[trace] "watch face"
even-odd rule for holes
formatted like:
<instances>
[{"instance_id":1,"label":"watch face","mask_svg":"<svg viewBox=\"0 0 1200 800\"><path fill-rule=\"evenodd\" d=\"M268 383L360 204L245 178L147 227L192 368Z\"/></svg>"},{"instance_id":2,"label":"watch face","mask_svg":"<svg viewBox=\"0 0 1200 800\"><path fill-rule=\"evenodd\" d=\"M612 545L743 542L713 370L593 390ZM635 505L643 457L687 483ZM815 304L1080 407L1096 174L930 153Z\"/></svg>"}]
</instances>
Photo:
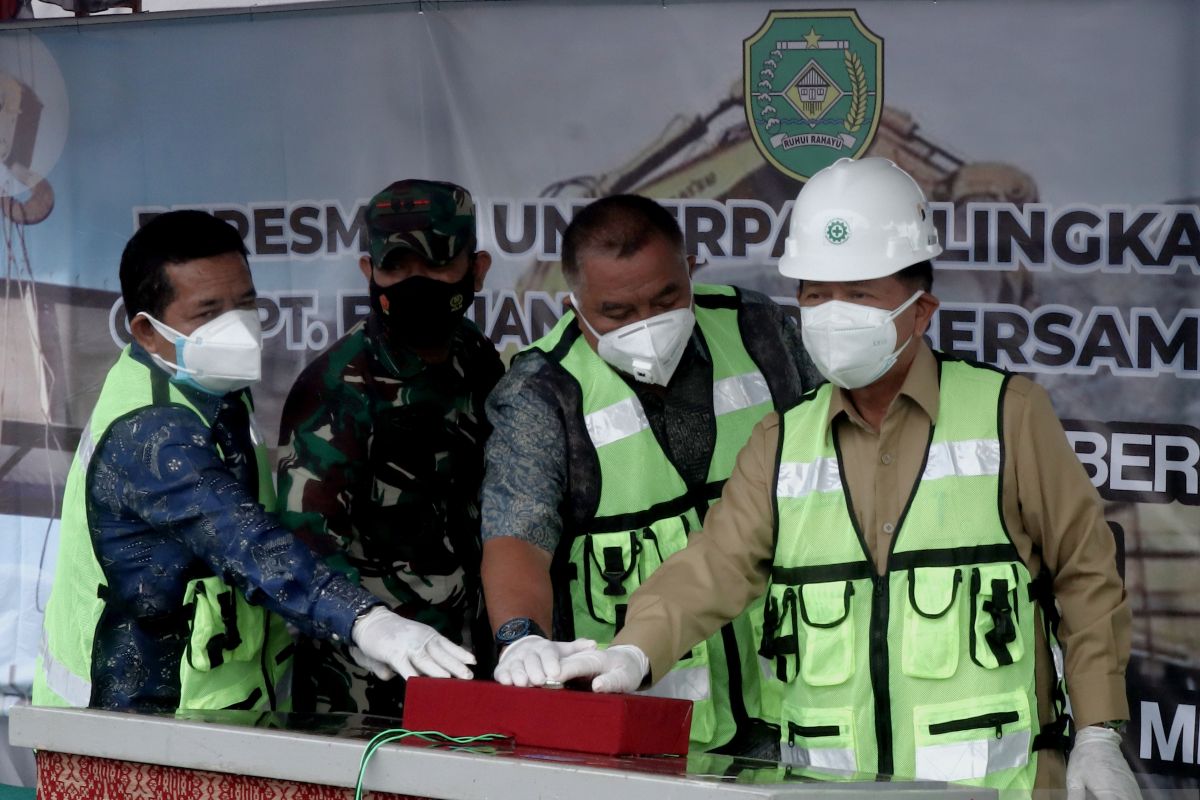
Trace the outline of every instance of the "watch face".
<instances>
[{"instance_id":1,"label":"watch face","mask_svg":"<svg viewBox=\"0 0 1200 800\"><path fill-rule=\"evenodd\" d=\"M497 643L507 644L529 635L540 632L538 626L530 618L513 618L502 624L497 631L496 636Z\"/></svg>"}]
</instances>

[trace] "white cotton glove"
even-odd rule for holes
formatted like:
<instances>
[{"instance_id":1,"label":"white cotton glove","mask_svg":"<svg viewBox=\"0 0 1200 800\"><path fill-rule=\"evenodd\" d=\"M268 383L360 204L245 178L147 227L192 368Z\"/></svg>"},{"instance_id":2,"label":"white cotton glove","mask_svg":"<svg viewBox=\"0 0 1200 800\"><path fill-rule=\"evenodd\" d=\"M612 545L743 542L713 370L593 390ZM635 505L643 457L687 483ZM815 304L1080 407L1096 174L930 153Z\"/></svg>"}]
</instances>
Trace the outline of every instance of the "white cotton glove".
<instances>
[{"instance_id":1,"label":"white cotton glove","mask_svg":"<svg viewBox=\"0 0 1200 800\"><path fill-rule=\"evenodd\" d=\"M578 653L563 660L561 667L560 680L564 682L578 677L595 676L590 686L594 692L615 693L631 693L640 688L649 670L648 656L639 648L633 645L613 645L604 650Z\"/></svg>"},{"instance_id":2,"label":"white cotton glove","mask_svg":"<svg viewBox=\"0 0 1200 800\"><path fill-rule=\"evenodd\" d=\"M1121 736L1117 731L1101 726L1088 726L1077 732L1074 746L1068 758L1066 774L1067 800L1084 800L1088 794L1102 800L1141 800L1140 789L1120 748Z\"/></svg>"},{"instance_id":3,"label":"white cotton glove","mask_svg":"<svg viewBox=\"0 0 1200 800\"><path fill-rule=\"evenodd\" d=\"M595 649L596 643L589 639L577 639L571 642L555 642L536 635L528 635L505 648L494 672L494 679L501 684L520 687L543 686L548 682L560 682L560 662L569 655Z\"/></svg>"},{"instance_id":4,"label":"white cotton glove","mask_svg":"<svg viewBox=\"0 0 1200 800\"><path fill-rule=\"evenodd\" d=\"M369 657L359 648L353 645L349 647L349 654L353 660L358 666L367 670L382 680L390 680L395 677L395 672L388 667L385 663Z\"/></svg>"},{"instance_id":5,"label":"white cotton glove","mask_svg":"<svg viewBox=\"0 0 1200 800\"><path fill-rule=\"evenodd\" d=\"M416 676L473 678L468 665L475 664L475 658L470 652L448 640L428 625L402 617L380 606L372 609L356 621L352 629L352 642L351 654L357 662L385 680L398 674L407 679ZM355 648L361 651L362 659L354 655Z\"/></svg>"}]
</instances>

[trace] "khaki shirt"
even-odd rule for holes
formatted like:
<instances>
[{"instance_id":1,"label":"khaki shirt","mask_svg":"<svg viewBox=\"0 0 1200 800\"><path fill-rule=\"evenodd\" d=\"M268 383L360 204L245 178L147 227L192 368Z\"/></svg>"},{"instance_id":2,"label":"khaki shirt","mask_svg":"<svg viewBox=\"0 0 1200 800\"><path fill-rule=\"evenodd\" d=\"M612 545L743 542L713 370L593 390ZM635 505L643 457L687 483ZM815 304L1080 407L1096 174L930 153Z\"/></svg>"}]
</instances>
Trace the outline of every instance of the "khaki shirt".
<instances>
[{"instance_id":1,"label":"khaki shirt","mask_svg":"<svg viewBox=\"0 0 1200 800\"><path fill-rule=\"evenodd\" d=\"M1129 718L1124 675L1130 647L1131 616L1116 567L1114 539L1102 515L1101 501L1066 438L1045 389L1018 375L1008 382L1003 402L1003 517L1019 554L1034 577L1044 568L1051 570L1055 595L1063 616L1059 636L1065 652L1065 672L1076 726ZM774 481L779 438L779 416L769 413L754 429L717 504L710 509L704 529L692 534L687 547L668 560L632 596L625 625L613 643L638 645L649 657L653 679L663 676L682 654L728 621L765 590L774 554ZM878 572L884 573L894 531L916 481L939 401L936 358L923 341L903 385L876 433L861 419L844 390L834 389L826 422L837 429L853 508ZM1040 715L1044 723L1051 718L1049 697L1053 671L1046 646L1038 645L1037 679ZM1038 787L1063 785L1061 757L1040 751Z\"/></svg>"}]
</instances>

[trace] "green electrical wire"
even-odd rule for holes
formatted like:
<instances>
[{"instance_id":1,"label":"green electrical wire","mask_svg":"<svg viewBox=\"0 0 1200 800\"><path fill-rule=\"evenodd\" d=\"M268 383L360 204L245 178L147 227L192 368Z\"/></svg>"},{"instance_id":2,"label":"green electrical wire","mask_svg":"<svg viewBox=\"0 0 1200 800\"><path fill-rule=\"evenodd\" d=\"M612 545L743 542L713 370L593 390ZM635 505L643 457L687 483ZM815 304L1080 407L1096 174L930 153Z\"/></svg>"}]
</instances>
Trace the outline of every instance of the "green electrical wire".
<instances>
[{"instance_id":1,"label":"green electrical wire","mask_svg":"<svg viewBox=\"0 0 1200 800\"><path fill-rule=\"evenodd\" d=\"M414 731L398 728L383 731L370 740L360 760L356 786L355 800L362 800L364 775L367 764L377 750L383 745L410 737L416 737L427 741L457 745L454 750L465 749L461 746L484 742L488 742L506 739L505 735L497 733L490 733L472 736L453 737L438 731Z\"/></svg>"}]
</instances>

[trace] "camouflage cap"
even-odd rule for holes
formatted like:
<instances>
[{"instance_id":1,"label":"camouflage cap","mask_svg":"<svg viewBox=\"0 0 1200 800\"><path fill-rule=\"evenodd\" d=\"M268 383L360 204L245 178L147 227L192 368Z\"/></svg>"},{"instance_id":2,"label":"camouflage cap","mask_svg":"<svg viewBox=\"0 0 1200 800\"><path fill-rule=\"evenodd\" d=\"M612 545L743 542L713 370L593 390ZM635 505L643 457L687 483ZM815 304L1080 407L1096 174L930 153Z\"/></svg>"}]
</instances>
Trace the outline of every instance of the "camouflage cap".
<instances>
[{"instance_id":1,"label":"camouflage cap","mask_svg":"<svg viewBox=\"0 0 1200 800\"><path fill-rule=\"evenodd\" d=\"M379 265L389 253L401 248L416 252L438 265L447 263L475 241L474 203L468 190L452 183L415 179L394 182L371 199L364 214L368 237L369 254L374 264Z\"/></svg>"}]
</instances>

